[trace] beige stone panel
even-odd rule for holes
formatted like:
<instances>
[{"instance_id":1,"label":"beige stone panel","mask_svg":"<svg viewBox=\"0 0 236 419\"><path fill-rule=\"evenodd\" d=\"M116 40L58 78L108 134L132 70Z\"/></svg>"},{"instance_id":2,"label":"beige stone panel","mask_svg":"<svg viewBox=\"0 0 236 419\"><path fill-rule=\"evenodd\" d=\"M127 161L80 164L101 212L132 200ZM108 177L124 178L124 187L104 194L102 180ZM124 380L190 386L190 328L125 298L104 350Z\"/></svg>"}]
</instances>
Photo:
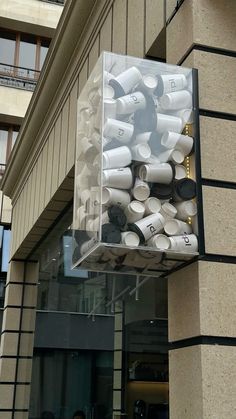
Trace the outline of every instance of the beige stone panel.
<instances>
[{"instance_id":1,"label":"beige stone panel","mask_svg":"<svg viewBox=\"0 0 236 419\"><path fill-rule=\"evenodd\" d=\"M203 186L203 209L204 219L205 241L205 248L207 253L222 254L230 256L236 256L236 202L236 190Z\"/></svg>"},{"instance_id":2,"label":"beige stone panel","mask_svg":"<svg viewBox=\"0 0 236 419\"><path fill-rule=\"evenodd\" d=\"M199 72L199 98L200 108L216 111L235 114L235 98L234 87L236 83L236 62L235 58L201 51L194 50L183 63L183 66L197 68Z\"/></svg>"},{"instance_id":3,"label":"beige stone panel","mask_svg":"<svg viewBox=\"0 0 236 419\"><path fill-rule=\"evenodd\" d=\"M121 391L113 391L113 409L121 409Z\"/></svg>"},{"instance_id":4,"label":"beige stone panel","mask_svg":"<svg viewBox=\"0 0 236 419\"><path fill-rule=\"evenodd\" d=\"M12 419L12 412L0 412L0 419ZM0 388L1 390L1 386Z\"/></svg>"},{"instance_id":5,"label":"beige stone panel","mask_svg":"<svg viewBox=\"0 0 236 419\"><path fill-rule=\"evenodd\" d=\"M37 300L37 286L35 285L25 285L24 288L24 300L23 304L26 306L36 306Z\"/></svg>"},{"instance_id":6,"label":"beige stone panel","mask_svg":"<svg viewBox=\"0 0 236 419\"><path fill-rule=\"evenodd\" d=\"M122 372L120 371L113 371L113 387L114 389L118 389L122 388Z\"/></svg>"},{"instance_id":7,"label":"beige stone panel","mask_svg":"<svg viewBox=\"0 0 236 419\"><path fill-rule=\"evenodd\" d=\"M202 177L210 179L216 179L231 182L235 182L236 176L236 149L235 145L236 129L236 121L227 120L223 119L211 118L200 116L200 123L201 147L201 159Z\"/></svg>"},{"instance_id":8,"label":"beige stone panel","mask_svg":"<svg viewBox=\"0 0 236 419\"><path fill-rule=\"evenodd\" d=\"M146 17L145 22L146 20L145 27L146 25L145 47L145 53L149 53L148 52L151 47L164 26L164 0L158 0L160 1L152 0L146 0L146 11L145 15Z\"/></svg>"},{"instance_id":9,"label":"beige stone panel","mask_svg":"<svg viewBox=\"0 0 236 419\"><path fill-rule=\"evenodd\" d=\"M236 25L235 26L236 16L236 4L235 0L216 0L213 5L212 0L194 0L193 14L194 20L194 42L218 48L235 51Z\"/></svg>"},{"instance_id":10,"label":"beige stone panel","mask_svg":"<svg viewBox=\"0 0 236 419\"><path fill-rule=\"evenodd\" d=\"M68 139L68 133L69 113L69 97L68 97L63 107L62 114L61 134L60 143L60 148L59 165L58 180L58 184L59 186L65 177L66 173L66 155Z\"/></svg>"},{"instance_id":11,"label":"beige stone panel","mask_svg":"<svg viewBox=\"0 0 236 419\"><path fill-rule=\"evenodd\" d=\"M235 287L236 265L233 264L199 261L169 276L168 283L168 298L169 314L168 318L169 328L169 341L176 341L189 338L194 336L205 335L232 337L236 337L236 331L235 327L236 321L236 292L234 292Z\"/></svg>"},{"instance_id":12,"label":"beige stone panel","mask_svg":"<svg viewBox=\"0 0 236 419\"><path fill-rule=\"evenodd\" d=\"M168 317L169 337L169 341L175 341L199 335L200 333L200 323L199 302L198 263L196 262L172 274L168 278Z\"/></svg>"},{"instance_id":13,"label":"beige stone panel","mask_svg":"<svg viewBox=\"0 0 236 419\"><path fill-rule=\"evenodd\" d=\"M11 308L7 307L4 311L3 316L2 330L18 330L20 326L20 319L21 309L19 308Z\"/></svg>"},{"instance_id":14,"label":"beige stone panel","mask_svg":"<svg viewBox=\"0 0 236 419\"><path fill-rule=\"evenodd\" d=\"M27 109L33 93L25 90L11 88L3 86L0 86L0 115L7 115L16 118L24 118Z\"/></svg>"},{"instance_id":15,"label":"beige stone panel","mask_svg":"<svg viewBox=\"0 0 236 419\"><path fill-rule=\"evenodd\" d=\"M112 43L112 9L111 9L108 14L102 26L100 33L100 53L103 51L111 51Z\"/></svg>"},{"instance_id":16,"label":"beige stone panel","mask_svg":"<svg viewBox=\"0 0 236 419\"><path fill-rule=\"evenodd\" d=\"M144 15L145 17L144 8L144 0L130 0L127 2L128 8L127 39L127 54L130 55L139 57L143 58L144 54L144 20L145 22Z\"/></svg>"},{"instance_id":17,"label":"beige stone panel","mask_svg":"<svg viewBox=\"0 0 236 419\"><path fill-rule=\"evenodd\" d=\"M121 368L122 366L122 351L114 351L114 368L117 369Z\"/></svg>"},{"instance_id":18,"label":"beige stone panel","mask_svg":"<svg viewBox=\"0 0 236 419\"><path fill-rule=\"evenodd\" d=\"M220 418L235 419L236 415L236 405L235 401L236 389L236 351L235 346L209 345L201 345L201 357L202 363L201 367L202 371L202 382L203 404L203 418L210 419Z\"/></svg>"},{"instance_id":19,"label":"beige stone panel","mask_svg":"<svg viewBox=\"0 0 236 419\"><path fill-rule=\"evenodd\" d=\"M122 330L123 324L123 313L118 313L120 314L115 314L114 321L114 326L115 330Z\"/></svg>"},{"instance_id":20,"label":"beige stone panel","mask_svg":"<svg viewBox=\"0 0 236 419\"><path fill-rule=\"evenodd\" d=\"M204 262L203 261L199 263L199 290L200 312L200 329L201 335L223 336L236 337L236 291L235 286L236 268L235 264Z\"/></svg>"},{"instance_id":21,"label":"beige stone panel","mask_svg":"<svg viewBox=\"0 0 236 419\"><path fill-rule=\"evenodd\" d=\"M29 416L28 412L14 412L14 419L28 419L29 417Z\"/></svg>"},{"instance_id":22,"label":"beige stone panel","mask_svg":"<svg viewBox=\"0 0 236 419\"><path fill-rule=\"evenodd\" d=\"M19 335L16 333L8 333L6 332L2 334L1 339L0 352L0 356L9 355L13 356L12 355L16 356L18 348L18 341Z\"/></svg>"},{"instance_id":23,"label":"beige stone panel","mask_svg":"<svg viewBox=\"0 0 236 419\"><path fill-rule=\"evenodd\" d=\"M28 282L33 283L38 283L38 279L39 263L37 262L26 262L26 264L25 283L27 284Z\"/></svg>"},{"instance_id":24,"label":"beige stone panel","mask_svg":"<svg viewBox=\"0 0 236 419\"><path fill-rule=\"evenodd\" d=\"M12 261L9 266L9 269L7 275L7 283L12 282L19 282L19 283L23 282L24 278L24 262Z\"/></svg>"},{"instance_id":25,"label":"beige stone panel","mask_svg":"<svg viewBox=\"0 0 236 419\"><path fill-rule=\"evenodd\" d=\"M235 46L236 28L235 24L236 16L236 5L235 0L216 0L216 4L213 5L212 0L189 0L183 3L171 22L167 27L167 58L168 62L175 64L181 61L181 60L193 44L202 44L212 47L235 51ZM167 17L173 8L173 1L167 2Z\"/></svg>"},{"instance_id":26,"label":"beige stone panel","mask_svg":"<svg viewBox=\"0 0 236 419\"><path fill-rule=\"evenodd\" d=\"M48 140L48 152L47 159L46 176L45 197L44 206L45 208L57 187L58 175L59 156L60 148L59 150L60 143L61 121L61 112L57 119L54 127L50 133Z\"/></svg>"},{"instance_id":27,"label":"beige stone panel","mask_svg":"<svg viewBox=\"0 0 236 419\"><path fill-rule=\"evenodd\" d=\"M184 1L179 10L169 24L166 29L166 58L168 63L177 64L192 45L194 41L193 38L193 0L187 0L189 1ZM172 13L173 2L172 1L167 10L167 16Z\"/></svg>"},{"instance_id":28,"label":"beige stone panel","mask_svg":"<svg viewBox=\"0 0 236 419\"><path fill-rule=\"evenodd\" d=\"M22 320L21 329L25 331L34 331L35 327L36 310L34 309L23 309L22 314Z\"/></svg>"},{"instance_id":29,"label":"beige stone panel","mask_svg":"<svg viewBox=\"0 0 236 419\"><path fill-rule=\"evenodd\" d=\"M170 18L174 11L177 4L177 0L166 0L166 20L168 20Z\"/></svg>"},{"instance_id":30,"label":"beige stone panel","mask_svg":"<svg viewBox=\"0 0 236 419\"><path fill-rule=\"evenodd\" d=\"M22 302L22 294L23 286L19 284L9 284L6 289L5 298L5 305L13 305L20 306Z\"/></svg>"},{"instance_id":31,"label":"beige stone panel","mask_svg":"<svg viewBox=\"0 0 236 419\"><path fill-rule=\"evenodd\" d=\"M13 406L13 399L14 385L2 384L0 382L0 403L1 409L11 409Z\"/></svg>"},{"instance_id":32,"label":"beige stone panel","mask_svg":"<svg viewBox=\"0 0 236 419\"><path fill-rule=\"evenodd\" d=\"M89 53L88 58L88 69L90 75L94 67L97 62L99 54L99 37L98 35L94 42Z\"/></svg>"},{"instance_id":33,"label":"beige stone panel","mask_svg":"<svg viewBox=\"0 0 236 419\"><path fill-rule=\"evenodd\" d=\"M27 409L29 408L30 392L30 385L17 385L16 387L16 391L15 408L18 409Z\"/></svg>"},{"instance_id":34,"label":"beige stone panel","mask_svg":"<svg viewBox=\"0 0 236 419\"><path fill-rule=\"evenodd\" d=\"M169 351L169 395L170 419L214 419L210 416L203 417L202 392L201 356L201 350L200 346L194 346L185 348Z\"/></svg>"},{"instance_id":35,"label":"beige stone panel","mask_svg":"<svg viewBox=\"0 0 236 419\"><path fill-rule=\"evenodd\" d=\"M87 58L81 69L79 73L79 93L81 92L85 85L88 77L88 60Z\"/></svg>"},{"instance_id":36,"label":"beige stone panel","mask_svg":"<svg viewBox=\"0 0 236 419\"><path fill-rule=\"evenodd\" d=\"M127 30L126 23L126 18L127 10L126 12L127 4L127 0L116 0L114 1L113 10L113 24L112 45L112 51L115 53L122 53L122 54L126 53L126 40L127 42L126 34Z\"/></svg>"},{"instance_id":37,"label":"beige stone panel","mask_svg":"<svg viewBox=\"0 0 236 419\"><path fill-rule=\"evenodd\" d=\"M42 167L40 183L39 196L39 214L41 214L44 208L45 194L46 184L47 180L46 173L47 166L48 148L48 140L47 140L43 148L42 153ZM51 164L53 164L52 161Z\"/></svg>"},{"instance_id":38,"label":"beige stone panel","mask_svg":"<svg viewBox=\"0 0 236 419\"><path fill-rule=\"evenodd\" d=\"M122 332L116 332L114 335L114 349L122 349Z\"/></svg>"},{"instance_id":39,"label":"beige stone panel","mask_svg":"<svg viewBox=\"0 0 236 419\"><path fill-rule=\"evenodd\" d=\"M2 223L6 223L10 224L11 222L11 217L12 207L10 198L5 195L3 195L2 208L1 217L1 221Z\"/></svg>"},{"instance_id":40,"label":"beige stone panel","mask_svg":"<svg viewBox=\"0 0 236 419\"><path fill-rule=\"evenodd\" d=\"M41 152L37 161L37 170L35 188L35 194L33 218L33 223L37 220L39 213L39 198L40 186L40 182L42 170L42 154Z\"/></svg>"},{"instance_id":41,"label":"beige stone panel","mask_svg":"<svg viewBox=\"0 0 236 419\"><path fill-rule=\"evenodd\" d=\"M26 333L22 333L20 339L20 348L19 355L22 356L32 356L33 350L34 338L34 334Z\"/></svg>"},{"instance_id":42,"label":"beige stone panel","mask_svg":"<svg viewBox=\"0 0 236 419\"><path fill-rule=\"evenodd\" d=\"M25 222L24 235L25 237L29 230L29 223L30 205L31 194L32 186L32 178L30 175L26 182L26 205Z\"/></svg>"},{"instance_id":43,"label":"beige stone panel","mask_svg":"<svg viewBox=\"0 0 236 419\"><path fill-rule=\"evenodd\" d=\"M19 359L18 361L17 380L17 381L22 382L30 382L31 380L32 362L32 360L30 359Z\"/></svg>"},{"instance_id":44,"label":"beige stone panel","mask_svg":"<svg viewBox=\"0 0 236 419\"><path fill-rule=\"evenodd\" d=\"M0 378L1 382L13 382L15 381L16 365L16 359L14 358L1 358L0 361ZM1 403L0 405L1 407Z\"/></svg>"},{"instance_id":45,"label":"beige stone panel","mask_svg":"<svg viewBox=\"0 0 236 419\"><path fill-rule=\"evenodd\" d=\"M30 176L31 176L32 180L31 183L30 200L30 205L29 220L29 225L28 223L29 229L29 231L33 224L34 209L35 193L36 188L37 172L37 162L33 169Z\"/></svg>"},{"instance_id":46,"label":"beige stone panel","mask_svg":"<svg viewBox=\"0 0 236 419\"><path fill-rule=\"evenodd\" d=\"M9 19L14 21L18 21L38 26L39 27L47 28L55 29L63 9L64 7L53 4L36 1L28 0L1 0L0 7L0 16L3 18ZM54 32L52 30L48 33L52 34ZM36 33L40 30L39 30L35 29ZM42 28L41 29L41 34L42 32Z\"/></svg>"},{"instance_id":47,"label":"beige stone panel","mask_svg":"<svg viewBox=\"0 0 236 419\"><path fill-rule=\"evenodd\" d=\"M76 79L76 81L73 86L70 95L69 102L70 100L69 121L68 135L67 156L67 162L66 173L68 173L73 166L75 162L75 153L76 135L77 113L77 101L78 83L78 79Z\"/></svg>"}]
</instances>

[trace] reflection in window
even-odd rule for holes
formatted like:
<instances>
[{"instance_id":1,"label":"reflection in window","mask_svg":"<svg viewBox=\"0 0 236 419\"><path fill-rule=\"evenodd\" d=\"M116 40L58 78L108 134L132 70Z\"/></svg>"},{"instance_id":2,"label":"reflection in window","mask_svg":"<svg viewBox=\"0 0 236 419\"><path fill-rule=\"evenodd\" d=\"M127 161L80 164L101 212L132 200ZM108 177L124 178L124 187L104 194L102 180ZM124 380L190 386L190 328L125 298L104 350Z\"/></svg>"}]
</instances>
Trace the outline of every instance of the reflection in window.
<instances>
[{"instance_id":1,"label":"reflection in window","mask_svg":"<svg viewBox=\"0 0 236 419\"><path fill-rule=\"evenodd\" d=\"M36 41L35 37L31 37L27 35L23 34L21 34L20 42L19 55L19 65L20 67L24 67L30 69L35 69L36 57Z\"/></svg>"},{"instance_id":2,"label":"reflection in window","mask_svg":"<svg viewBox=\"0 0 236 419\"><path fill-rule=\"evenodd\" d=\"M8 134L8 130L6 129L0 129L0 163L1 165L5 165L6 164L7 150Z\"/></svg>"},{"instance_id":3,"label":"reflection in window","mask_svg":"<svg viewBox=\"0 0 236 419\"><path fill-rule=\"evenodd\" d=\"M0 31L0 62L4 64L13 65L14 65L15 51L16 39L16 35L15 33L7 32Z\"/></svg>"},{"instance_id":4,"label":"reflection in window","mask_svg":"<svg viewBox=\"0 0 236 419\"><path fill-rule=\"evenodd\" d=\"M86 419L94 418L101 419L112 419L112 386L113 364L113 355L111 352L68 350L69 351L57 350L37 350L34 355L33 362L30 407L29 419L38 419L44 410L51 411L54 415L56 419L68 419L72 418L74 412L79 409L83 410L86 415Z\"/></svg>"},{"instance_id":5,"label":"reflection in window","mask_svg":"<svg viewBox=\"0 0 236 419\"><path fill-rule=\"evenodd\" d=\"M12 149L14 145L19 131L19 127L18 126L6 125L0 125L0 178L1 178L5 170L6 164L9 158Z\"/></svg>"}]
</instances>

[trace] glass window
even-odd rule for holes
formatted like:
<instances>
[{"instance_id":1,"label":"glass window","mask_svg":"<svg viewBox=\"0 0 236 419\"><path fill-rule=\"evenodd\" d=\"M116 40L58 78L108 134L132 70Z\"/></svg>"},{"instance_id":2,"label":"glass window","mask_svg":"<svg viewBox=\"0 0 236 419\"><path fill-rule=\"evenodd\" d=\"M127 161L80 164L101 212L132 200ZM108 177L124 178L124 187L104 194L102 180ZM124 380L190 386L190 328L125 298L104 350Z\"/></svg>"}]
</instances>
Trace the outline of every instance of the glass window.
<instances>
[{"instance_id":1,"label":"glass window","mask_svg":"<svg viewBox=\"0 0 236 419\"><path fill-rule=\"evenodd\" d=\"M17 136L18 136L19 131L18 127L17 129L15 128L13 128L12 139L12 149L16 141Z\"/></svg>"},{"instance_id":2,"label":"glass window","mask_svg":"<svg viewBox=\"0 0 236 419\"><path fill-rule=\"evenodd\" d=\"M38 419L41 415L43 411L51 411L54 415L55 419L68 419L72 418L74 412L79 409L84 411L86 418L111 419L112 407L112 394L113 354L107 350L103 352L71 350L67 351L59 350L37 350L34 355L33 362L30 409L29 419Z\"/></svg>"},{"instance_id":3,"label":"glass window","mask_svg":"<svg viewBox=\"0 0 236 419\"><path fill-rule=\"evenodd\" d=\"M0 131L0 165L4 165L6 164L7 150L8 132L8 130L6 129L1 128Z\"/></svg>"},{"instance_id":4,"label":"glass window","mask_svg":"<svg viewBox=\"0 0 236 419\"><path fill-rule=\"evenodd\" d=\"M15 48L16 42L16 35L15 33L5 32L0 31L0 63L3 64L14 65Z\"/></svg>"},{"instance_id":5,"label":"glass window","mask_svg":"<svg viewBox=\"0 0 236 419\"><path fill-rule=\"evenodd\" d=\"M40 55L40 70L41 70L46 57L46 53L47 54L50 42L47 40L41 40Z\"/></svg>"},{"instance_id":6,"label":"glass window","mask_svg":"<svg viewBox=\"0 0 236 419\"><path fill-rule=\"evenodd\" d=\"M19 67L23 67L31 69L35 69L36 51L36 41L35 37L24 34L21 34L20 44L19 57Z\"/></svg>"}]
</instances>

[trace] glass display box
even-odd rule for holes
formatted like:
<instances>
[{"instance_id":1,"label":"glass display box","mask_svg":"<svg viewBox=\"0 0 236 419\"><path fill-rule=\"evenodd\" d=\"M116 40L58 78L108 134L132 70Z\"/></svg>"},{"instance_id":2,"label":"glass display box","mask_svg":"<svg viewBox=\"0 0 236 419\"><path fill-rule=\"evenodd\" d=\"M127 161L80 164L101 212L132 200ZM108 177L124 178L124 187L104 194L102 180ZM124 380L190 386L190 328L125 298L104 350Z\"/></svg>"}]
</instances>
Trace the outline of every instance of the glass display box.
<instances>
[{"instance_id":1,"label":"glass display box","mask_svg":"<svg viewBox=\"0 0 236 419\"><path fill-rule=\"evenodd\" d=\"M110 272L160 276L187 263L198 255L197 213L198 203L195 169L196 128L198 116L198 109L196 104L194 80L198 77L196 70L154 61L104 52L99 59L78 99L73 229L74 245L72 258L73 266L89 270Z\"/></svg>"}]
</instances>

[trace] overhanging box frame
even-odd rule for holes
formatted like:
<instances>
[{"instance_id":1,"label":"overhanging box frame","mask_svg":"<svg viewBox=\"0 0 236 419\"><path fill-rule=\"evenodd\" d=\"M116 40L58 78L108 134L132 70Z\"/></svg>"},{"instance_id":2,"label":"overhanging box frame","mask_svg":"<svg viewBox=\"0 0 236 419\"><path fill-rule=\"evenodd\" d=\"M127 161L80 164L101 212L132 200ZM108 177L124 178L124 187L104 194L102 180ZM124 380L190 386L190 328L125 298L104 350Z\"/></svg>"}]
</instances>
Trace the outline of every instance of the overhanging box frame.
<instances>
[{"instance_id":1,"label":"overhanging box frame","mask_svg":"<svg viewBox=\"0 0 236 419\"><path fill-rule=\"evenodd\" d=\"M198 226L202 226L202 205L201 186L196 179L200 178L199 114L198 105L198 83L196 70L149 60L103 52L100 57L78 99L73 228L73 244L72 267L96 271L111 272L141 275L162 276L196 259L203 248L202 235L198 235ZM197 206L197 214L193 217L186 217L186 209L181 211L181 202L187 201L192 201L191 211ZM193 232L183 222L192 225ZM181 221L173 222L173 215ZM190 138L194 138L192 151ZM173 213L173 206L177 208L177 214ZM134 204L129 203L133 200L141 202ZM198 238L198 249L196 245L196 234ZM162 202L158 210L158 200ZM195 179L195 184L188 179ZM146 232L147 225L151 232ZM155 173L158 165L159 172ZM171 195L167 196L171 188Z\"/></svg>"}]
</instances>

